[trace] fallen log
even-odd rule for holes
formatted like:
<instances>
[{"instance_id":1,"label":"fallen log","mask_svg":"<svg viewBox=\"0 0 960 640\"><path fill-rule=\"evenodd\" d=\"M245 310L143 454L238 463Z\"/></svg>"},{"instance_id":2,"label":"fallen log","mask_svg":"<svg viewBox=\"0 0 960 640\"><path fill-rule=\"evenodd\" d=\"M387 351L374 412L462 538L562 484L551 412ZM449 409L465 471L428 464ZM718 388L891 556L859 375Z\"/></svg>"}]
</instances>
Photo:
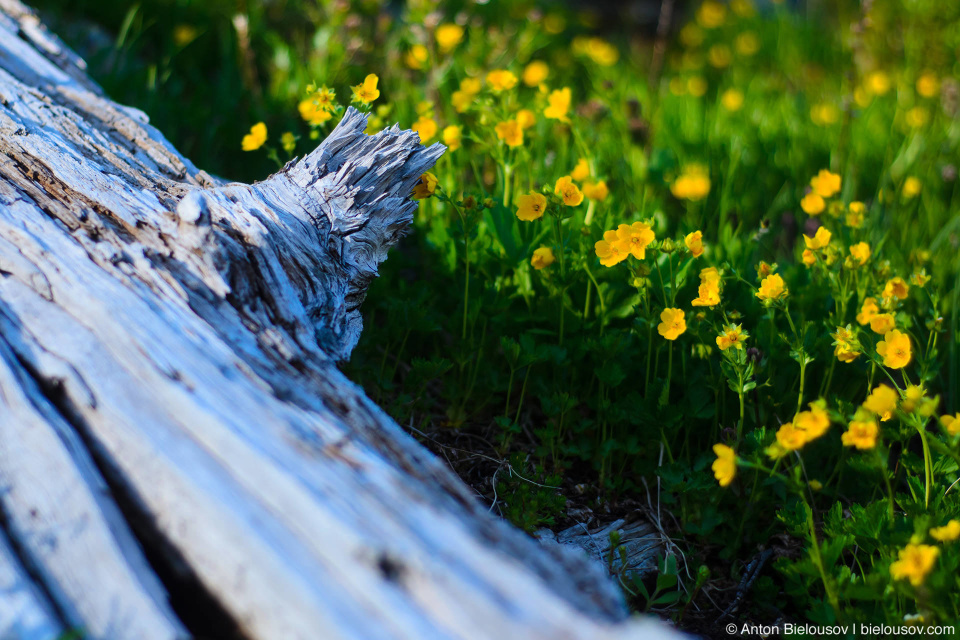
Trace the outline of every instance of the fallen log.
<instances>
[{"instance_id":1,"label":"fallen log","mask_svg":"<svg viewBox=\"0 0 960 640\"><path fill-rule=\"evenodd\" d=\"M256 185L234 184L207 175L178 154L140 111L111 102L84 72L83 62L43 28L34 14L16 0L0 2L0 638L40 639L75 630L94 640L168 640L196 637L267 639L348 638L668 638L674 633L653 620L631 619L613 580L579 551L546 548L489 514L460 480L409 436L337 370L336 363L348 357L361 332L360 304L388 249L405 231L417 206L408 197L416 181L443 153L442 145L422 147L415 133L394 128L367 137L364 116L352 109L319 148Z\"/></svg>"}]
</instances>

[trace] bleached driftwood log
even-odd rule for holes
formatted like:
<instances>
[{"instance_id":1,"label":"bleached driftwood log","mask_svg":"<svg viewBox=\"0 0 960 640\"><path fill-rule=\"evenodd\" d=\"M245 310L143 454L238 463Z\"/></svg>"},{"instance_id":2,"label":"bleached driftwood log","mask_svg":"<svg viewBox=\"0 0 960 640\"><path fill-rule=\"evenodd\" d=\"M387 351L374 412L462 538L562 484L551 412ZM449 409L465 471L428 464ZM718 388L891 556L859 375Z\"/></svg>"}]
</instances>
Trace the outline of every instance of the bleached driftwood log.
<instances>
[{"instance_id":1,"label":"bleached driftwood log","mask_svg":"<svg viewBox=\"0 0 960 640\"><path fill-rule=\"evenodd\" d=\"M358 307L389 246L404 232L417 206L408 197L418 177L436 161L444 147L422 147L414 133L396 128L366 137L363 116L351 110L320 148L257 185L225 184L199 170L179 155L139 111L110 102L86 76L81 62L17 0L0 0L0 638L47 639L72 629L103 640L169 640L199 636L279 640L329 638L383 639L392 638L667 638L673 633L651 620L630 620L615 585L582 554L544 548L491 515L450 471L413 441L335 367L354 347L362 327Z\"/></svg>"}]
</instances>

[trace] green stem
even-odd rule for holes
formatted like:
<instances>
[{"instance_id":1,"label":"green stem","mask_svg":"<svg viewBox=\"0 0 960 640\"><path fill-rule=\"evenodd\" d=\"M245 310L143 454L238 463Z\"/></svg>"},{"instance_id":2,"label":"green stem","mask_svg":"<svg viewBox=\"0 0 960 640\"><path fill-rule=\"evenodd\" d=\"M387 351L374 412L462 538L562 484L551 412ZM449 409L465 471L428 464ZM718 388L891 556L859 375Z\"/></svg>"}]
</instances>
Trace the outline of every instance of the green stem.
<instances>
[{"instance_id":1,"label":"green stem","mask_svg":"<svg viewBox=\"0 0 960 640\"><path fill-rule=\"evenodd\" d=\"M511 204L510 200L512 181L512 167L505 163L503 167L504 171L504 190L503 207L510 208Z\"/></svg>"},{"instance_id":2,"label":"green stem","mask_svg":"<svg viewBox=\"0 0 960 640\"><path fill-rule=\"evenodd\" d=\"M925 486L925 508L929 508L931 488L933 477L933 468L930 447L925 429L922 424L915 425L920 436L924 458Z\"/></svg>"},{"instance_id":3,"label":"green stem","mask_svg":"<svg viewBox=\"0 0 960 640\"><path fill-rule=\"evenodd\" d=\"M465 239L465 257L466 267L464 285L464 307L462 327L462 340L466 340L467 331L468 309L469 281L470 263L466 236Z\"/></svg>"},{"instance_id":4,"label":"green stem","mask_svg":"<svg viewBox=\"0 0 960 640\"><path fill-rule=\"evenodd\" d=\"M666 392L664 396L669 402L670 388L672 375L673 349L673 341L670 341L668 349L668 369L666 381Z\"/></svg>"},{"instance_id":5,"label":"green stem","mask_svg":"<svg viewBox=\"0 0 960 640\"><path fill-rule=\"evenodd\" d=\"M834 592L832 584L827 575L821 554L817 537L812 508L806 499L802 490L798 493L804 506L809 527L812 559L819 572L829 601L838 619L840 614L840 608L837 596Z\"/></svg>"},{"instance_id":6,"label":"green stem","mask_svg":"<svg viewBox=\"0 0 960 640\"><path fill-rule=\"evenodd\" d=\"M523 385L522 385L520 398L518 404L518 408L515 416L514 423L519 424L519 418L523 404L526 389L530 371L532 364L527 366L527 370L525 373Z\"/></svg>"},{"instance_id":7,"label":"green stem","mask_svg":"<svg viewBox=\"0 0 960 640\"><path fill-rule=\"evenodd\" d=\"M745 412L744 393L743 389L744 385L744 378L742 369L738 369L738 385L739 407L739 420L737 428L737 442L741 441L742 437L745 420Z\"/></svg>"},{"instance_id":8,"label":"green stem","mask_svg":"<svg viewBox=\"0 0 960 640\"><path fill-rule=\"evenodd\" d=\"M605 304L602 292L598 283L585 261L584 265L584 269L597 292L597 295L600 306L601 311L601 315L605 315Z\"/></svg>"},{"instance_id":9,"label":"green stem","mask_svg":"<svg viewBox=\"0 0 960 640\"><path fill-rule=\"evenodd\" d=\"M800 385L797 406L797 413L799 413L802 407L804 393L806 360L805 354L801 350L800 357Z\"/></svg>"},{"instance_id":10,"label":"green stem","mask_svg":"<svg viewBox=\"0 0 960 640\"><path fill-rule=\"evenodd\" d=\"M893 527L895 515L895 502L892 488L887 471L888 471L887 466L882 458L878 449L874 446L874 451L876 459L885 483L888 497L888 504L889 526L891 529Z\"/></svg>"},{"instance_id":11,"label":"green stem","mask_svg":"<svg viewBox=\"0 0 960 640\"><path fill-rule=\"evenodd\" d=\"M788 321L790 327L796 339L800 342L800 336L795 326L791 316L789 312L789 308L787 305L784 309L784 314Z\"/></svg>"},{"instance_id":12,"label":"green stem","mask_svg":"<svg viewBox=\"0 0 960 640\"><path fill-rule=\"evenodd\" d=\"M592 284L588 281L586 285L586 291L584 307L583 316L585 322L588 318L590 306Z\"/></svg>"}]
</instances>

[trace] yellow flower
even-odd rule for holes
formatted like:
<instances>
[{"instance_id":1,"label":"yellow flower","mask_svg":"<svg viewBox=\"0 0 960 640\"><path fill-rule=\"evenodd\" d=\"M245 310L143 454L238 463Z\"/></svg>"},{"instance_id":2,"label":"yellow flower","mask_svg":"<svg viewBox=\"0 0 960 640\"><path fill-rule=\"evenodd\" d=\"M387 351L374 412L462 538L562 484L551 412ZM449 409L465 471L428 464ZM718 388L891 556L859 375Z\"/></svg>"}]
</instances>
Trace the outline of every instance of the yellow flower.
<instances>
[{"instance_id":1,"label":"yellow flower","mask_svg":"<svg viewBox=\"0 0 960 640\"><path fill-rule=\"evenodd\" d=\"M543 194L532 192L530 194L521 196L517 199L518 207L516 214L521 221L532 221L540 218L544 215L547 205L547 199Z\"/></svg>"},{"instance_id":2,"label":"yellow flower","mask_svg":"<svg viewBox=\"0 0 960 640\"><path fill-rule=\"evenodd\" d=\"M951 542L960 538L960 520L952 519L945 525L941 527L931 529L929 532L933 538L941 542Z\"/></svg>"},{"instance_id":3,"label":"yellow flower","mask_svg":"<svg viewBox=\"0 0 960 640\"><path fill-rule=\"evenodd\" d=\"M412 130L418 133L421 143L425 143L432 139L436 134L438 129L438 125L433 119L426 116L421 116L411 127Z\"/></svg>"},{"instance_id":4,"label":"yellow flower","mask_svg":"<svg viewBox=\"0 0 960 640\"><path fill-rule=\"evenodd\" d=\"M701 283L711 284L719 287L721 280L720 273L716 267L708 267L703 269L702 269L699 275Z\"/></svg>"},{"instance_id":5,"label":"yellow flower","mask_svg":"<svg viewBox=\"0 0 960 640\"><path fill-rule=\"evenodd\" d=\"M690 251L693 257L696 258L702 255L704 251L704 246L702 240L702 232L698 230L685 236L684 241L685 245Z\"/></svg>"},{"instance_id":6,"label":"yellow flower","mask_svg":"<svg viewBox=\"0 0 960 640\"><path fill-rule=\"evenodd\" d=\"M614 46L600 38L596 37L589 38L579 37L574 39L572 47L575 53L585 55L598 64L602 66L611 66L615 64L619 58L619 52Z\"/></svg>"},{"instance_id":7,"label":"yellow flower","mask_svg":"<svg viewBox=\"0 0 960 640\"><path fill-rule=\"evenodd\" d=\"M905 367L911 361L911 345L908 335L894 329L884 335L884 340L877 343L876 348L877 352L883 359L884 366L891 368L897 369Z\"/></svg>"},{"instance_id":8,"label":"yellow flower","mask_svg":"<svg viewBox=\"0 0 960 640\"><path fill-rule=\"evenodd\" d=\"M834 350L834 354L840 362L848 363L852 362L859 357L860 353L843 346L837 345Z\"/></svg>"},{"instance_id":9,"label":"yellow flower","mask_svg":"<svg viewBox=\"0 0 960 640\"><path fill-rule=\"evenodd\" d=\"M910 176L905 179L902 189L902 194L904 198L911 199L918 195L921 190L921 182L915 176Z\"/></svg>"},{"instance_id":10,"label":"yellow flower","mask_svg":"<svg viewBox=\"0 0 960 640\"><path fill-rule=\"evenodd\" d=\"M821 169L816 177L811 179L810 184L814 192L824 198L832 197L840 191L841 187L841 178L839 174L835 174L826 169Z\"/></svg>"},{"instance_id":11,"label":"yellow flower","mask_svg":"<svg viewBox=\"0 0 960 640\"><path fill-rule=\"evenodd\" d=\"M804 234L804 241L807 249L816 251L827 247L832 237L831 232L821 225L817 230L813 238L809 237Z\"/></svg>"},{"instance_id":12,"label":"yellow flower","mask_svg":"<svg viewBox=\"0 0 960 640\"><path fill-rule=\"evenodd\" d=\"M536 270L540 270L550 265L555 261L555 257L550 247L542 247L535 250L531 259L531 264Z\"/></svg>"},{"instance_id":13,"label":"yellow flower","mask_svg":"<svg viewBox=\"0 0 960 640\"><path fill-rule=\"evenodd\" d=\"M368 74L365 78L362 84L352 87L353 97L353 101L365 104L369 104L376 100L381 95L377 88L379 77L375 74Z\"/></svg>"},{"instance_id":14,"label":"yellow flower","mask_svg":"<svg viewBox=\"0 0 960 640\"><path fill-rule=\"evenodd\" d=\"M803 211L810 215L815 216L819 215L825 210L825 201L820 195L814 192L811 192L803 197L800 204Z\"/></svg>"},{"instance_id":15,"label":"yellow flower","mask_svg":"<svg viewBox=\"0 0 960 640\"><path fill-rule=\"evenodd\" d=\"M335 100L335 92L324 86L319 89L298 104L298 110L302 119L312 125L318 125L332 118L332 114L335 109L334 98Z\"/></svg>"},{"instance_id":16,"label":"yellow flower","mask_svg":"<svg viewBox=\"0 0 960 640\"><path fill-rule=\"evenodd\" d=\"M925 269L921 269L920 271L915 273L911 275L910 282L916 286L923 288L931 280L931 276L927 275Z\"/></svg>"},{"instance_id":17,"label":"yellow flower","mask_svg":"<svg viewBox=\"0 0 960 640\"><path fill-rule=\"evenodd\" d=\"M567 114L569 110L571 101L571 90L566 87L561 89L552 91L548 97L548 105L543 112L544 116L549 119L556 119L562 122L570 122Z\"/></svg>"},{"instance_id":18,"label":"yellow flower","mask_svg":"<svg viewBox=\"0 0 960 640\"><path fill-rule=\"evenodd\" d=\"M861 266L865 264L871 255L871 249L868 243L864 242L860 242L849 247L849 251L852 258Z\"/></svg>"},{"instance_id":19,"label":"yellow flower","mask_svg":"<svg viewBox=\"0 0 960 640\"><path fill-rule=\"evenodd\" d=\"M196 39L200 33L196 27L188 24L178 24L173 31L173 39L177 46L184 47L186 46Z\"/></svg>"},{"instance_id":20,"label":"yellow flower","mask_svg":"<svg viewBox=\"0 0 960 640\"><path fill-rule=\"evenodd\" d=\"M706 306L711 307L720 303L720 275L718 271L715 267L709 267L702 269L699 276L701 283L698 290L698 298L692 301L692 306Z\"/></svg>"},{"instance_id":21,"label":"yellow flower","mask_svg":"<svg viewBox=\"0 0 960 640\"><path fill-rule=\"evenodd\" d=\"M674 180L670 187L671 192L676 198L694 201L702 200L709 194L711 183L707 171L703 166L694 164L685 167L681 175Z\"/></svg>"},{"instance_id":22,"label":"yellow flower","mask_svg":"<svg viewBox=\"0 0 960 640\"><path fill-rule=\"evenodd\" d=\"M736 325L730 324L725 328L723 333L715 339L720 350L723 351L731 347L739 350L743 350L743 343L749 335L741 329L741 325Z\"/></svg>"},{"instance_id":23,"label":"yellow flower","mask_svg":"<svg viewBox=\"0 0 960 640\"><path fill-rule=\"evenodd\" d=\"M788 295L788 291L781 276L777 274L771 274L762 280L759 290L755 295L762 301L776 301Z\"/></svg>"},{"instance_id":24,"label":"yellow flower","mask_svg":"<svg viewBox=\"0 0 960 640\"><path fill-rule=\"evenodd\" d=\"M250 132L243 137L242 142L242 151L253 151L258 149L267 141L267 130L266 126L263 122L259 122L251 127Z\"/></svg>"},{"instance_id":25,"label":"yellow flower","mask_svg":"<svg viewBox=\"0 0 960 640\"><path fill-rule=\"evenodd\" d=\"M694 23L689 23L681 29L679 36L682 43L688 47L697 47L703 42L704 36L702 29Z\"/></svg>"},{"instance_id":26,"label":"yellow flower","mask_svg":"<svg viewBox=\"0 0 960 640\"><path fill-rule=\"evenodd\" d=\"M454 24L445 24L439 26L434 34L441 53L448 53L458 46L464 37L464 29L460 25Z\"/></svg>"},{"instance_id":27,"label":"yellow flower","mask_svg":"<svg viewBox=\"0 0 960 640\"><path fill-rule=\"evenodd\" d=\"M872 331L877 334L884 335L895 328L895 320L892 314L886 313L880 314L878 313L873 316L870 321L870 326Z\"/></svg>"},{"instance_id":28,"label":"yellow flower","mask_svg":"<svg viewBox=\"0 0 960 640\"><path fill-rule=\"evenodd\" d=\"M954 436L960 435L960 411L956 415L944 415L940 417L940 422L949 435Z\"/></svg>"},{"instance_id":29,"label":"yellow flower","mask_svg":"<svg viewBox=\"0 0 960 640\"><path fill-rule=\"evenodd\" d=\"M463 79L460 83L460 88L451 95L451 103L458 113L464 113L474 101L482 86L482 81L478 78L472 78L468 77Z\"/></svg>"},{"instance_id":30,"label":"yellow flower","mask_svg":"<svg viewBox=\"0 0 960 640\"><path fill-rule=\"evenodd\" d=\"M500 69L489 72L485 78L492 91L497 93L512 89L517 83L518 79L513 73L507 70Z\"/></svg>"},{"instance_id":31,"label":"yellow flower","mask_svg":"<svg viewBox=\"0 0 960 640\"><path fill-rule=\"evenodd\" d=\"M583 158L580 158L577 163L574 169L570 174L571 178L578 181L581 181L589 177L590 173L589 166L587 160Z\"/></svg>"},{"instance_id":32,"label":"yellow flower","mask_svg":"<svg viewBox=\"0 0 960 640\"><path fill-rule=\"evenodd\" d=\"M597 182L588 182L584 183L582 190L585 196L591 200L602 201L606 199L609 194L609 190L605 181L601 180Z\"/></svg>"},{"instance_id":33,"label":"yellow flower","mask_svg":"<svg viewBox=\"0 0 960 640\"><path fill-rule=\"evenodd\" d=\"M672 308L665 308L660 315L661 322L658 326L658 333L668 340L676 340L678 336L686 331L685 313L680 309Z\"/></svg>"},{"instance_id":34,"label":"yellow flower","mask_svg":"<svg viewBox=\"0 0 960 640\"><path fill-rule=\"evenodd\" d=\"M443 128L443 142L451 152L460 148L462 143L462 131L460 126L455 125L451 125Z\"/></svg>"},{"instance_id":35,"label":"yellow flower","mask_svg":"<svg viewBox=\"0 0 960 640\"><path fill-rule=\"evenodd\" d=\"M751 31L747 31L738 35L735 40L735 48L738 54L745 56L751 56L756 54L760 48L760 43L758 35Z\"/></svg>"},{"instance_id":36,"label":"yellow flower","mask_svg":"<svg viewBox=\"0 0 960 640\"><path fill-rule=\"evenodd\" d=\"M604 233L603 240L595 242L595 251L602 265L607 267L611 267L628 258L630 254L630 251L619 238L617 231L609 230Z\"/></svg>"},{"instance_id":37,"label":"yellow flower","mask_svg":"<svg viewBox=\"0 0 960 640\"><path fill-rule=\"evenodd\" d=\"M867 76L865 84L866 88L875 95L883 95L889 91L891 87L891 82L888 75L882 71L874 71Z\"/></svg>"},{"instance_id":38,"label":"yellow flower","mask_svg":"<svg viewBox=\"0 0 960 640\"><path fill-rule=\"evenodd\" d=\"M737 456L733 449L726 445L722 444L714 444L713 450L717 457L712 466L715 477L721 487L725 487L731 484L736 475Z\"/></svg>"},{"instance_id":39,"label":"yellow flower","mask_svg":"<svg viewBox=\"0 0 960 640\"><path fill-rule=\"evenodd\" d=\"M905 115L905 120L907 125L912 128L919 128L924 126L929 120L929 112L924 106L915 106L907 111Z\"/></svg>"},{"instance_id":40,"label":"yellow flower","mask_svg":"<svg viewBox=\"0 0 960 640\"><path fill-rule=\"evenodd\" d=\"M939 548L931 545L917 544L910 543L898 552L898 560L890 564L890 575L895 580L908 579L913 586L920 586L931 571L940 552Z\"/></svg>"},{"instance_id":41,"label":"yellow flower","mask_svg":"<svg viewBox=\"0 0 960 640\"><path fill-rule=\"evenodd\" d=\"M712 307L720 303L719 288L718 284L707 282L703 282L699 285L698 292L698 297L691 302L691 306L703 306Z\"/></svg>"},{"instance_id":42,"label":"yellow flower","mask_svg":"<svg viewBox=\"0 0 960 640\"><path fill-rule=\"evenodd\" d=\"M716 28L724 24L726 17L726 7L721 3L716 0L705 0L696 13L696 19L699 24L705 28L710 29Z\"/></svg>"},{"instance_id":43,"label":"yellow flower","mask_svg":"<svg viewBox=\"0 0 960 640\"><path fill-rule=\"evenodd\" d=\"M887 281L884 288L882 295L883 298L895 298L902 300L908 298L909 286L901 277L897 276Z\"/></svg>"},{"instance_id":44,"label":"yellow flower","mask_svg":"<svg viewBox=\"0 0 960 640\"><path fill-rule=\"evenodd\" d=\"M823 126L835 124L839 119L840 114L839 110L835 105L827 103L820 103L812 107L810 113L811 121L818 126Z\"/></svg>"},{"instance_id":45,"label":"yellow flower","mask_svg":"<svg viewBox=\"0 0 960 640\"><path fill-rule=\"evenodd\" d=\"M700 76L692 76L687 80L686 90L693 96L698 98L703 96L706 92L708 88L708 84L704 78Z\"/></svg>"},{"instance_id":46,"label":"yellow flower","mask_svg":"<svg viewBox=\"0 0 960 640\"><path fill-rule=\"evenodd\" d=\"M802 254L802 261L805 265L809 267L816 263L816 254L809 249L805 249Z\"/></svg>"},{"instance_id":47,"label":"yellow flower","mask_svg":"<svg viewBox=\"0 0 960 640\"><path fill-rule=\"evenodd\" d=\"M435 192L437 187L438 181L435 175L429 172L425 172L421 177L417 184L414 187L412 195L412 199L419 200L432 196Z\"/></svg>"},{"instance_id":48,"label":"yellow flower","mask_svg":"<svg viewBox=\"0 0 960 640\"><path fill-rule=\"evenodd\" d=\"M556 181L554 193L562 197L564 204L568 206L576 206L582 203L584 196L580 189L573 182L570 176L563 176Z\"/></svg>"},{"instance_id":49,"label":"yellow flower","mask_svg":"<svg viewBox=\"0 0 960 640\"><path fill-rule=\"evenodd\" d=\"M720 69L729 66L732 60L732 54L729 47L724 44L714 44L708 51L708 60L711 66Z\"/></svg>"},{"instance_id":50,"label":"yellow flower","mask_svg":"<svg viewBox=\"0 0 960 640\"><path fill-rule=\"evenodd\" d=\"M417 70L423 69L428 59L429 54L427 48L421 44L415 44L406 53L404 57L404 61L407 67Z\"/></svg>"},{"instance_id":51,"label":"yellow flower","mask_svg":"<svg viewBox=\"0 0 960 640\"><path fill-rule=\"evenodd\" d=\"M849 325L846 327L837 327L837 331L830 336L834 338L835 347L834 354L841 362L848 363L854 361L860 354L859 349L859 345L854 334Z\"/></svg>"},{"instance_id":52,"label":"yellow flower","mask_svg":"<svg viewBox=\"0 0 960 640\"><path fill-rule=\"evenodd\" d=\"M841 436L841 441L844 446L852 446L862 450L872 449L876 446L877 438L879 431L876 421L867 416L862 416L858 420L856 415L854 419L849 423L848 428Z\"/></svg>"},{"instance_id":53,"label":"yellow flower","mask_svg":"<svg viewBox=\"0 0 960 640\"><path fill-rule=\"evenodd\" d=\"M789 454L789 450L785 449L776 439L772 444L764 449L764 453L773 460L777 460L784 457Z\"/></svg>"},{"instance_id":54,"label":"yellow flower","mask_svg":"<svg viewBox=\"0 0 960 640\"><path fill-rule=\"evenodd\" d=\"M467 77L461 80L459 87L460 90L470 94L478 94L482 88L482 80L474 77Z\"/></svg>"},{"instance_id":55,"label":"yellow flower","mask_svg":"<svg viewBox=\"0 0 960 640\"><path fill-rule=\"evenodd\" d=\"M545 31L550 34L555 35L562 33L566 26L566 21L564 17L557 13L552 13L545 16L543 20L543 26Z\"/></svg>"},{"instance_id":56,"label":"yellow flower","mask_svg":"<svg viewBox=\"0 0 960 640\"><path fill-rule=\"evenodd\" d=\"M497 138L504 141L510 147L517 147L522 145L524 140L523 131L516 119L498 123L495 127Z\"/></svg>"},{"instance_id":57,"label":"yellow flower","mask_svg":"<svg viewBox=\"0 0 960 640\"><path fill-rule=\"evenodd\" d=\"M758 278L762 280L764 278L774 273L777 265L771 265L762 260L756 267Z\"/></svg>"},{"instance_id":58,"label":"yellow flower","mask_svg":"<svg viewBox=\"0 0 960 640\"><path fill-rule=\"evenodd\" d=\"M911 412L920 405L925 398L925 391L922 385L914 385L910 384L904 391L904 397L901 403L901 409L905 412Z\"/></svg>"},{"instance_id":59,"label":"yellow flower","mask_svg":"<svg viewBox=\"0 0 960 640\"><path fill-rule=\"evenodd\" d=\"M731 112L737 111L741 109L744 101L744 97L742 92L736 89L731 88L724 92L721 97L721 103L724 109Z\"/></svg>"},{"instance_id":60,"label":"yellow flower","mask_svg":"<svg viewBox=\"0 0 960 640\"><path fill-rule=\"evenodd\" d=\"M860 313L857 314L856 319L860 325L865 325L870 323L879 312L879 307L875 298L871 297L866 297L863 302Z\"/></svg>"},{"instance_id":61,"label":"yellow flower","mask_svg":"<svg viewBox=\"0 0 960 640\"><path fill-rule=\"evenodd\" d=\"M281 137L281 145L284 150L288 153L292 153L296 146L296 136L291 132L284 132Z\"/></svg>"},{"instance_id":62,"label":"yellow flower","mask_svg":"<svg viewBox=\"0 0 960 640\"><path fill-rule=\"evenodd\" d=\"M810 410L797 413L794 419L793 424L795 429L803 433L805 442L810 442L822 436L829 429L830 423L828 415L824 407L823 401L809 403Z\"/></svg>"},{"instance_id":63,"label":"yellow flower","mask_svg":"<svg viewBox=\"0 0 960 640\"><path fill-rule=\"evenodd\" d=\"M648 245L655 240L655 234L652 230L649 224L642 222L635 222L630 225L623 224L619 225L616 234L624 249L639 260L645 259L645 250Z\"/></svg>"},{"instance_id":64,"label":"yellow flower","mask_svg":"<svg viewBox=\"0 0 960 640\"><path fill-rule=\"evenodd\" d=\"M528 129L535 125L536 119L534 112L528 109L522 109L517 112L515 118L523 131L524 130Z\"/></svg>"},{"instance_id":65,"label":"yellow flower","mask_svg":"<svg viewBox=\"0 0 960 640\"><path fill-rule=\"evenodd\" d=\"M781 425L776 434L776 442L781 448L787 451L792 451L801 449L806 442L805 433L800 430L795 428L793 424L788 422Z\"/></svg>"},{"instance_id":66,"label":"yellow flower","mask_svg":"<svg viewBox=\"0 0 960 640\"><path fill-rule=\"evenodd\" d=\"M755 13L755 9L751 0L731 0L730 5L731 10L739 16L742 17L752 17Z\"/></svg>"},{"instance_id":67,"label":"yellow flower","mask_svg":"<svg viewBox=\"0 0 960 640\"><path fill-rule=\"evenodd\" d=\"M549 67L544 61L536 60L529 63L525 68L522 75L522 79L525 85L529 87L536 87L546 80L549 75Z\"/></svg>"},{"instance_id":68,"label":"yellow flower","mask_svg":"<svg viewBox=\"0 0 960 640\"><path fill-rule=\"evenodd\" d=\"M853 228L860 228L863 224L865 209L864 203L857 201L849 203L846 219L846 224Z\"/></svg>"},{"instance_id":69,"label":"yellow flower","mask_svg":"<svg viewBox=\"0 0 960 640\"><path fill-rule=\"evenodd\" d=\"M940 85L938 78L932 72L926 71L918 79L916 83L917 92L923 97L928 98L933 98L939 93Z\"/></svg>"},{"instance_id":70,"label":"yellow flower","mask_svg":"<svg viewBox=\"0 0 960 640\"><path fill-rule=\"evenodd\" d=\"M863 408L879 417L884 422L891 418L896 407L899 396L895 390L888 386L881 384L875 388L862 404Z\"/></svg>"}]
</instances>

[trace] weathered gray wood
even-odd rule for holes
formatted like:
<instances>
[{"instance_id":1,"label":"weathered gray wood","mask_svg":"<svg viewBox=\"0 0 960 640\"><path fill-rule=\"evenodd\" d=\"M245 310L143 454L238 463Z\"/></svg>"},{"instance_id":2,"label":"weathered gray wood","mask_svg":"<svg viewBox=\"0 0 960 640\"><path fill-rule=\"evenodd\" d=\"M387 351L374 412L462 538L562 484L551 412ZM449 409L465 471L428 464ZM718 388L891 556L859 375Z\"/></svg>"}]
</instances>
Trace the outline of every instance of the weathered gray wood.
<instances>
[{"instance_id":1,"label":"weathered gray wood","mask_svg":"<svg viewBox=\"0 0 960 640\"><path fill-rule=\"evenodd\" d=\"M608 565L616 574L633 573L645 575L657 572L657 555L663 552L663 542L660 533L650 524L644 521L636 521L628 523L623 519L618 519L603 526L589 528L583 525L575 525L557 533L546 529L538 531L535 535L544 543L554 543L579 548L602 564ZM613 532L617 533L618 543L614 549L610 537Z\"/></svg>"},{"instance_id":2,"label":"weathered gray wood","mask_svg":"<svg viewBox=\"0 0 960 640\"><path fill-rule=\"evenodd\" d=\"M420 175L442 154L443 146L422 147L414 133L393 128L371 137L364 135L365 117L351 110L319 149L255 185L227 184L208 176L179 155L138 111L113 104L83 73L81 63L16 0L0 0L0 476L17 491L0 493L0 509L10 516L5 528L68 623L83 628L91 638L178 638L186 633L165 603L162 590L129 531L145 546L170 591L198 584L244 636L251 638L667 638L663 626L627 618L623 600L612 580L585 555L560 548L548 550L489 514L453 474L409 437L335 367L354 347L361 329L360 302L387 250L406 229L417 206L407 198ZM37 507L58 548L44 550L28 510Z\"/></svg>"},{"instance_id":3,"label":"weathered gray wood","mask_svg":"<svg viewBox=\"0 0 960 640\"><path fill-rule=\"evenodd\" d=\"M64 630L53 612L52 608L30 579L2 532L0 532L0 640L50 640L62 634Z\"/></svg>"},{"instance_id":4,"label":"weathered gray wood","mask_svg":"<svg viewBox=\"0 0 960 640\"><path fill-rule=\"evenodd\" d=\"M82 628L93 637L137 640L186 638L187 634L166 605L164 590L144 560L138 546L77 435L38 391L34 382L18 364L4 337L0 334L0 407L16 419L4 419L0 451L0 504L7 531L13 536L70 624Z\"/></svg>"}]
</instances>

